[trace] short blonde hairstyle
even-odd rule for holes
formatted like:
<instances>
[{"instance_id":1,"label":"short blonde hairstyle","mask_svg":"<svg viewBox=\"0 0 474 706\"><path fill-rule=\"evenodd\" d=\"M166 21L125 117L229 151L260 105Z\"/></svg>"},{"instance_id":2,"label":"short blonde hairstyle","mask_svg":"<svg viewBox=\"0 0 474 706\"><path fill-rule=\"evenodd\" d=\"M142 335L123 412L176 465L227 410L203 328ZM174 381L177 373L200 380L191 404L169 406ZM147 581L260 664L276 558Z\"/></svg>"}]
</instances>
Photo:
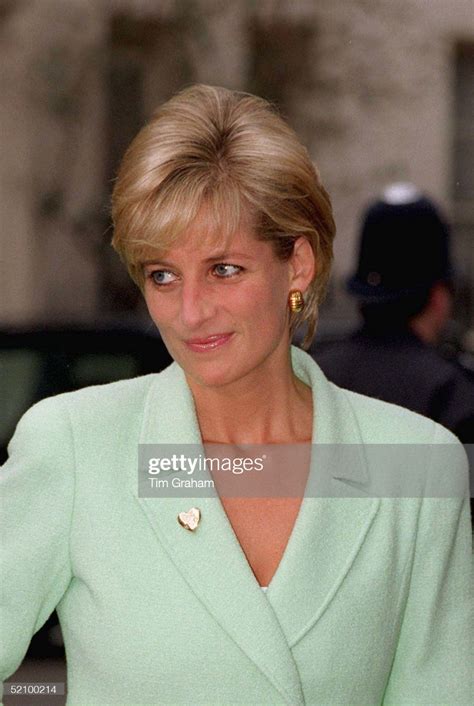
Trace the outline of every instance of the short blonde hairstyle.
<instances>
[{"instance_id":1,"label":"short blonde hairstyle","mask_svg":"<svg viewBox=\"0 0 474 706\"><path fill-rule=\"evenodd\" d=\"M144 285L143 262L151 249L164 250L177 240L205 204L210 219L208 232L215 242L225 240L234 234L244 218L250 218L257 238L272 243L276 256L285 261L291 256L295 240L301 236L307 238L315 254L316 266L315 275L305 294L305 305L302 312L290 315L290 338L304 322L308 326L301 347L308 349L315 333L321 303L326 295L332 262L335 227L330 199L305 148L274 107L263 99L246 93L205 85L194 85L180 92L159 108L131 144L122 161L112 194L113 246L125 263L131 277L143 292Z\"/></svg>"}]
</instances>

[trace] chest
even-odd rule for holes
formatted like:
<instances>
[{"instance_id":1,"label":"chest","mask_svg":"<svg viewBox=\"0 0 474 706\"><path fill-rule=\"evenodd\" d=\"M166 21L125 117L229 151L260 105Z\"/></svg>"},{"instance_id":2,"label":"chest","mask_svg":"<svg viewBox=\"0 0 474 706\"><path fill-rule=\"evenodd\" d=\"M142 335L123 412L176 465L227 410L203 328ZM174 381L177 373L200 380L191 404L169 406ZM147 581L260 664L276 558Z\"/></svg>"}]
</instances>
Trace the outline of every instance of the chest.
<instances>
[{"instance_id":1,"label":"chest","mask_svg":"<svg viewBox=\"0 0 474 706\"><path fill-rule=\"evenodd\" d=\"M298 515L301 503L301 498L230 498L221 500L230 523L251 568L260 586L268 586L280 563L289 540Z\"/></svg>"}]
</instances>

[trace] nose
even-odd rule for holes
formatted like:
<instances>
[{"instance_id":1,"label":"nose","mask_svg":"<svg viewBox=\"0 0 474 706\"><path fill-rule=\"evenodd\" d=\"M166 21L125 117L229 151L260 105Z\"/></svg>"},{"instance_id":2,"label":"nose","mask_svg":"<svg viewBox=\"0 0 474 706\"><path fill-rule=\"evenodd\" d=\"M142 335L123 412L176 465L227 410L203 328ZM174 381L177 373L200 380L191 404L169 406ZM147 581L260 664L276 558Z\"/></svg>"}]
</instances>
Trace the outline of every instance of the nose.
<instances>
[{"instance_id":1,"label":"nose","mask_svg":"<svg viewBox=\"0 0 474 706\"><path fill-rule=\"evenodd\" d=\"M190 331L197 331L208 321L214 316L215 310L215 298L210 286L201 281L191 279L184 282L181 289L180 315L183 326Z\"/></svg>"}]
</instances>

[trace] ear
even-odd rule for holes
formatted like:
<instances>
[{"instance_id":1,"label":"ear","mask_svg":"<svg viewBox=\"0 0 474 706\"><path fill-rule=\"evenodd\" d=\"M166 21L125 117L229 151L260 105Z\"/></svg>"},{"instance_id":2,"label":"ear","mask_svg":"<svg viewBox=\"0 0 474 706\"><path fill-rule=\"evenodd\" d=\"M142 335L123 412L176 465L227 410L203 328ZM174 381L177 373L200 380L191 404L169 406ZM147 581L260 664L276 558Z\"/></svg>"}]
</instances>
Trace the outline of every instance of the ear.
<instances>
[{"instance_id":1,"label":"ear","mask_svg":"<svg viewBox=\"0 0 474 706\"><path fill-rule=\"evenodd\" d=\"M313 250L307 238L301 236L295 241L293 252L289 262L289 283L290 289L299 289L304 293L313 279L316 271L316 262Z\"/></svg>"}]
</instances>

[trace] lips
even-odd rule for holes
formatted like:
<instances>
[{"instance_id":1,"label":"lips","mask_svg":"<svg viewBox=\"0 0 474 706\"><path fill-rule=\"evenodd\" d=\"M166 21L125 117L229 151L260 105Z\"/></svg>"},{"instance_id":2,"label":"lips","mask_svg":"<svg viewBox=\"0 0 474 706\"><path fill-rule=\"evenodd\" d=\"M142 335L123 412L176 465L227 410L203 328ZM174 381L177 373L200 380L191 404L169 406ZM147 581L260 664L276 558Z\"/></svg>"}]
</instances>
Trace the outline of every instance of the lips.
<instances>
[{"instance_id":1,"label":"lips","mask_svg":"<svg viewBox=\"0 0 474 706\"><path fill-rule=\"evenodd\" d=\"M210 350L218 347L226 343L230 339L233 334L231 333L220 333L218 334L214 334L208 337L204 338L196 338L187 340L186 343L188 347L195 351Z\"/></svg>"}]
</instances>

